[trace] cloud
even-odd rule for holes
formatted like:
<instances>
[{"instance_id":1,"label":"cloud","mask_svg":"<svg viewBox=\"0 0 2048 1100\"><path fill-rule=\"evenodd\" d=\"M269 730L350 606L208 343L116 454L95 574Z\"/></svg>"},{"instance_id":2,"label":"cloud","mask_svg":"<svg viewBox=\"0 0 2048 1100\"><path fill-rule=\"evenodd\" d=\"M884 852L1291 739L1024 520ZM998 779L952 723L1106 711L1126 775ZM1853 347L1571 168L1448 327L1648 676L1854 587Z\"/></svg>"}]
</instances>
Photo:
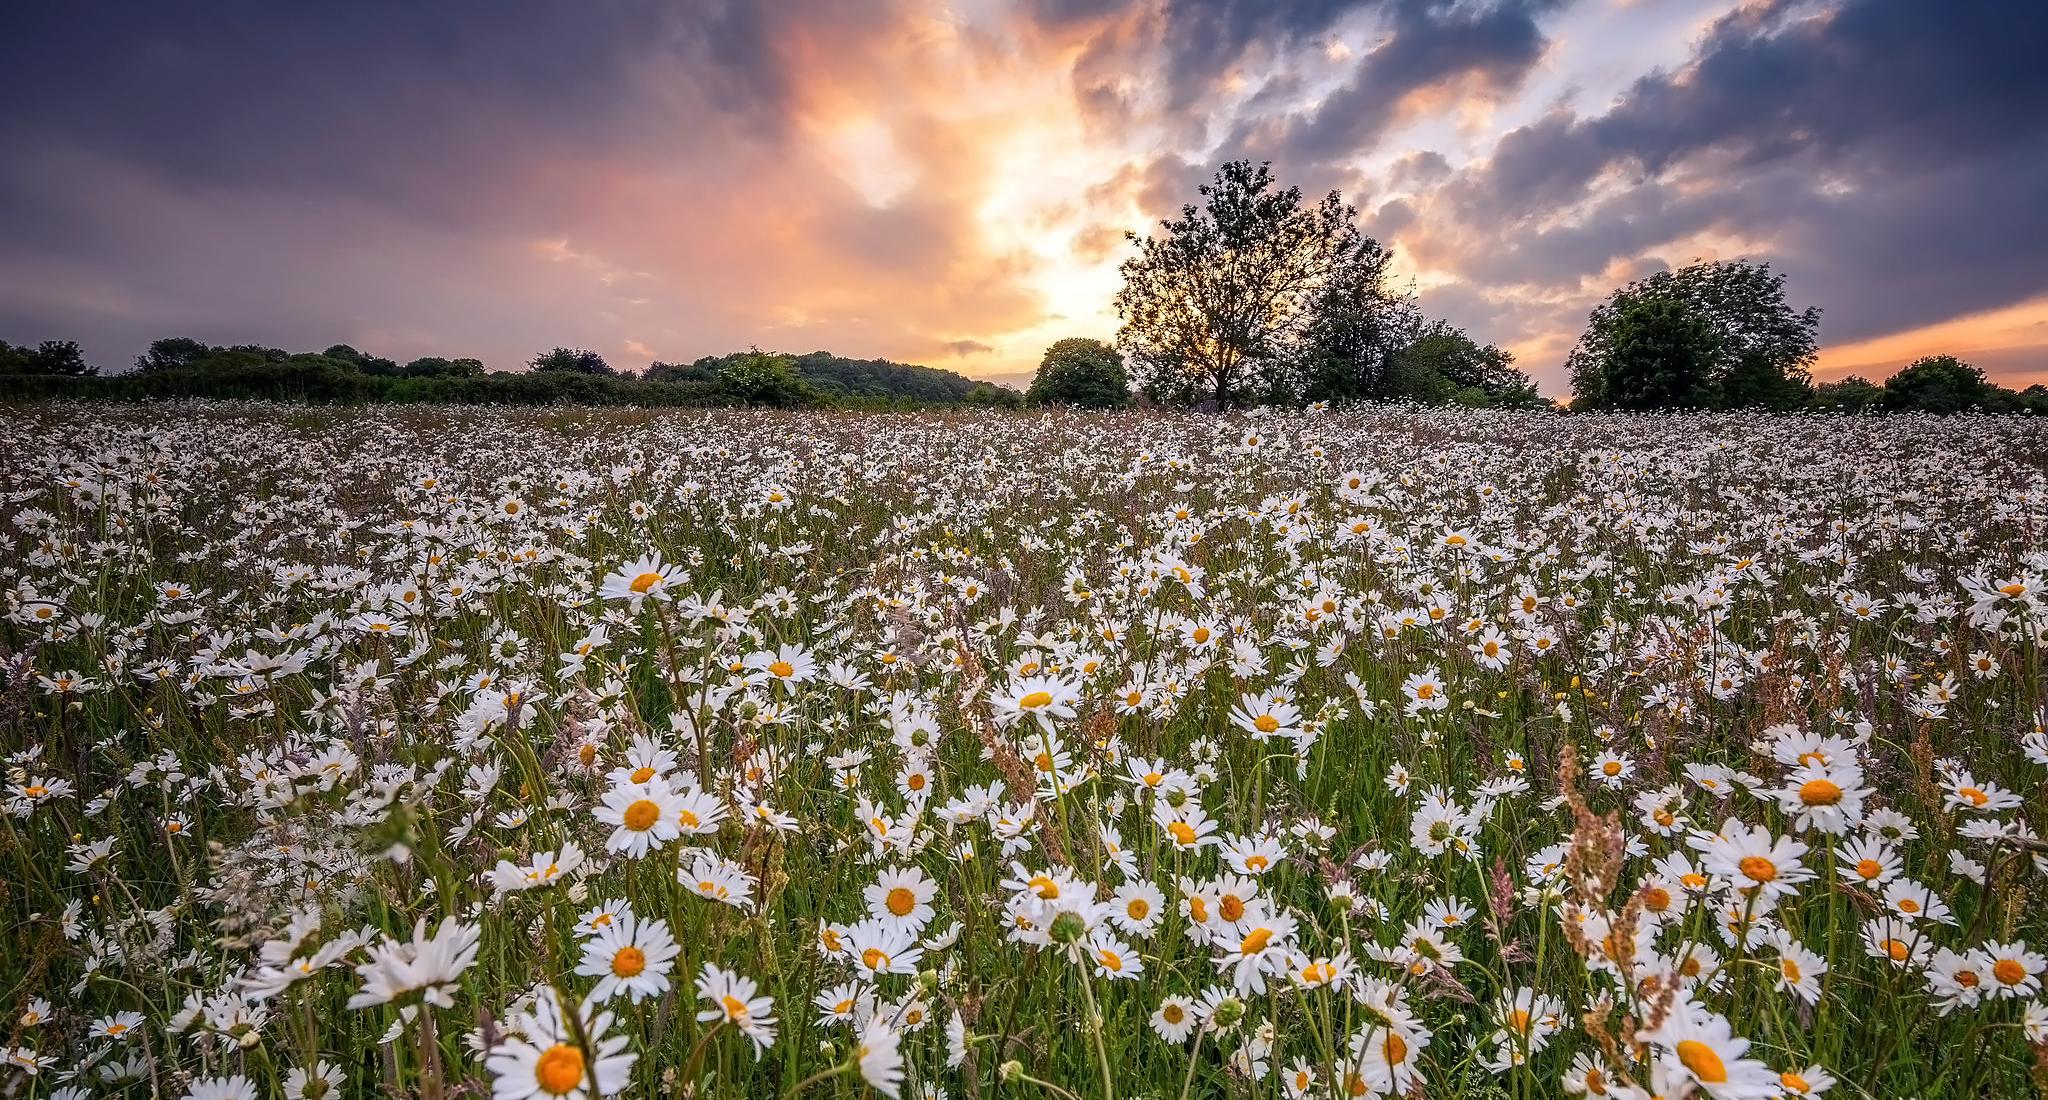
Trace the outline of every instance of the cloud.
<instances>
[{"instance_id":1,"label":"cloud","mask_svg":"<svg viewBox=\"0 0 2048 1100\"><path fill-rule=\"evenodd\" d=\"M1745 6L1712 24L1685 67L1640 78L1610 110L1587 118L1557 110L1503 135L1485 156L1400 210L1394 230L1423 263L1453 278L1490 288L1494 318L1510 313L1501 303L1553 302L1552 331L1579 324L1585 306L1623 278L1656 266L1743 254L1776 262L1796 303L1824 305L1823 340L1850 343L2008 305L2048 290L2048 202L2048 75L2022 43L2048 35L2048 8L1980 0L1854 0L1825 6L1782 1Z\"/></svg>"}]
</instances>

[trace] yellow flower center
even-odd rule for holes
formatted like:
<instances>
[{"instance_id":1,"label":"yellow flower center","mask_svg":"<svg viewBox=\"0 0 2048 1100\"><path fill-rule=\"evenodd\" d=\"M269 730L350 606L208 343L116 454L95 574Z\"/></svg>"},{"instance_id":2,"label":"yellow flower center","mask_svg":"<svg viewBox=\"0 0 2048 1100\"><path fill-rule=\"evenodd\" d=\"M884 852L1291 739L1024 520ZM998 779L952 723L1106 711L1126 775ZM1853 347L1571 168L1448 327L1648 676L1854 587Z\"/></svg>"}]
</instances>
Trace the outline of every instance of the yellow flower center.
<instances>
[{"instance_id":1,"label":"yellow flower center","mask_svg":"<svg viewBox=\"0 0 2048 1100\"><path fill-rule=\"evenodd\" d=\"M1252 724L1259 733L1269 734L1275 732L1279 727L1279 721L1269 714L1261 714L1255 718Z\"/></svg>"},{"instance_id":2,"label":"yellow flower center","mask_svg":"<svg viewBox=\"0 0 2048 1100\"><path fill-rule=\"evenodd\" d=\"M1018 704L1022 709L1030 710L1049 706L1053 699L1049 692L1041 690L1026 694L1019 699Z\"/></svg>"},{"instance_id":3,"label":"yellow flower center","mask_svg":"<svg viewBox=\"0 0 2048 1100\"><path fill-rule=\"evenodd\" d=\"M660 805L651 799L639 799L629 804L622 813L622 824L631 831L645 831L653 826L659 818Z\"/></svg>"},{"instance_id":4,"label":"yellow flower center","mask_svg":"<svg viewBox=\"0 0 2048 1100\"><path fill-rule=\"evenodd\" d=\"M1168 1003L1160 1009L1161 1018L1169 1025L1179 1025L1186 1017L1185 1010L1177 1004Z\"/></svg>"},{"instance_id":5,"label":"yellow flower center","mask_svg":"<svg viewBox=\"0 0 2048 1100\"><path fill-rule=\"evenodd\" d=\"M1758 856L1744 857L1737 865L1742 874L1756 882L1766 882L1774 880L1778 875L1773 863L1768 859Z\"/></svg>"},{"instance_id":6,"label":"yellow flower center","mask_svg":"<svg viewBox=\"0 0 2048 1100\"><path fill-rule=\"evenodd\" d=\"M737 1020L743 1020L748 1017L749 1011L745 1003L729 995L721 997L721 1002L728 1017Z\"/></svg>"},{"instance_id":7,"label":"yellow flower center","mask_svg":"<svg viewBox=\"0 0 2048 1100\"><path fill-rule=\"evenodd\" d=\"M632 783L645 783L656 775L656 769L650 766L637 767L630 776Z\"/></svg>"},{"instance_id":8,"label":"yellow flower center","mask_svg":"<svg viewBox=\"0 0 2048 1100\"><path fill-rule=\"evenodd\" d=\"M1398 1034L1390 1030L1383 1043L1383 1054L1388 1065L1393 1066L1402 1064L1405 1060L1408 1050L1405 1040Z\"/></svg>"},{"instance_id":9,"label":"yellow flower center","mask_svg":"<svg viewBox=\"0 0 2048 1100\"><path fill-rule=\"evenodd\" d=\"M787 662L778 660L768 665L768 670L773 675L779 678L790 678L793 674L793 666Z\"/></svg>"},{"instance_id":10,"label":"yellow flower center","mask_svg":"<svg viewBox=\"0 0 2048 1100\"><path fill-rule=\"evenodd\" d=\"M1143 921L1149 916L1149 903L1143 897L1134 897L1127 902L1126 908L1127 916L1134 921Z\"/></svg>"},{"instance_id":11,"label":"yellow flower center","mask_svg":"<svg viewBox=\"0 0 2048 1100\"><path fill-rule=\"evenodd\" d=\"M888 965L889 961L889 956L879 948L871 947L864 950L862 954L862 960L864 965L871 970L879 970Z\"/></svg>"},{"instance_id":12,"label":"yellow flower center","mask_svg":"<svg viewBox=\"0 0 2048 1100\"><path fill-rule=\"evenodd\" d=\"M1791 1092L1803 1095L1810 1091L1810 1086L1803 1077L1791 1070L1780 1074L1780 1082L1782 1087Z\"/></svg>"},{"instance_id":13,"label":"yellow flower center","mask_svg":"<svg viewBox=\"0 0 2048 1100\"><path fill-rule=\"evenodd\" d=\"M1027 886L1038 896L1042 899L1051 900L1060 897L1060 889L1057 883L1048 876L1042 874L1034 876L1028 881Z\"/></svg>"},{"instance_id":14,"label":"yellow flower center","mask_svg":"<svg viewBox=\"0 0 2048 1100\"><path fill-rule=\"evenodd\" d=\"M2012 959L2000 959L1995 962L1992 968L1993 975L2002 983L2008 985L2016 985L2021 983L2027 978L2027 970L2019 961Z\"/></svg>"},{"instance_id":15,"label":"yellow flower center","mask_svg":"<svg viewBox=\"0 0 2048 1100\"><path fill-rule=\"evenodd\" d=\"M1908 913L1915 913L1921 910L1921 906L1917 901L1909 897L1899 899L1898 907L1901 912Z\"/></svg>"},{"instance_id":16,"label":"yellow flower center","mask_svg":"<svg viewBox=\"0 0 2048 1100\"><path fill-rule=\"evenodd\" d=\"M1880 945L1892 961L1899 962L1906 960L1910 952L1908 945L1902 941L1894 939L1888 939Z\"/></svg>"},{"instance_id":17,"label":"yellow flower center","mask_svg":"<svg viewBox=\"0 0 2048 1100\"><path fill-rule=\"evenodd\" d=\"M1197 837L1194 829L1186 823L1181 821L1174 821L1168 825L1168 830L1176 842L1182 846L1192 846L1196 841Z\"/></svg>"},{"instance_id":18,"label":"yellow flower center","mask_svg":"<svg viewBox=\"0 0 2048 1100\"><path fill-rule=\"evenodd\" d=\"M1619 775L1621 768L1621 764L1617 761L1607 761L1602 765L1602 770L1605 775L1611 777Z\"/></svg>"},{"instance_id":19,"label":"yellow flower center","mask_svg":"<svg viewBox=\"0 0 2048 1100\"><path fill-rule=\"evenodd\" d=\"M1234 922L1242 918L1245 910L1244 902L1235 895L1224 895L1219 902L1219 914L1224 920Z\"/></svg>"},{"instance_id":20,"label":"yellow flower center","mask_svg":"<svg viewBox=\"0 0 2048 1100\"><path fill-rule=\"evenodd\" d=\"M1792 958L1780 958L1781 969L1785 978L1788 982L1797 983L1802 976L1799 966Z\"/></svg>"},{"instance_id":21,"label":"yellow flower center","mask_svg":"<svg viewBox=\"0 0 2048 1100\"><path fill-rule=\"evenodd\" d=\"M678 809L678 823L682 826L688 828L698 828L701 820L692 812L687 809Z\"/></svg>"},{"instance_id":22,"label":"yellow flower center","mask_svg":"<svg viewBox=\"0 0 2048 1100\"><path fill-rule=\"evenodd\" d=\"M612 972L615 976L626 978L637 976L646 969L646 961L644 953L639 947L627 946L618 950L614 957L611 967Z\"/></svg>"},{"instance_id":23,"label":"yellow flower center","mask_svg":"<svg viewBox=\"0 0 2048 1100\"><path fill-rule=\"evenodd\" d=\"M916 898L914 892L908 888L899 886L890 890L887 894L885 904L889 912L898 917L908 916L916 907Z\"/></svg>"},{"instance_id":24,"label":"yellow flower center","mask_svg":"<svg viewBox=\"0 0 2048 1100\"><path fill-rule=\"evenodd\" d=\"M1262 927L1255 929L1244 937L1240 946L1240 954L1245 955L1250 955L1265 949L1273 936L1271 930Z\"/></svg>"},{"instance_id":25,"label":"yellow flower center","mask_svg":"<svg viewBox=\"0 0 2048 1100\"><path fill-rule=\"evenodd\" d=\"M1704 1042L1688 1039L1679 1041L1676 1045L1676 1051L1679 1061L1701 1082L1711 1084L1725 1083L1727 1079L1726 1067L1716 1052Z\"/></svg>"},{"instance_id":26,"label":"yellow flower center","mask_svg":"<svg viewBox=\"0 0 2048 1100\"><path fill-rule=\"evenodd\" d=\"M644 594L664 580L659 572L644 572L639 574L629 583L629 590L637 594Z\"/></svg>"},{"instance_id":27,"label":"yellow flower center","mask_svg":"<svg viewBox=\"0 0 2048 1100\"><path fill-rule=\"evenodd\" d=\"M1988 797L1982 790L1972 787L1962 787L1957 792L1960 796L1975 805L1980 807L1988 804Z\"/></svg>"},{"instance_id":28,"label":"yellow flower center","mask_svg":"<svg viewBox=\"0 0 2048 1100\"><path fill-rule=\"evenodd\" d=\"M543 1091L556 1096L565 1095L577 1088L584 1079L584 1058L582 1052L574 1045L557 1043L544 1051L536 1061L535 1072L537 1082Z\"/></svg>"},{"instance_id":29,"label":"yellow flower center","mask_svg":"<svg viewBox=\"0 0 2048 1100\"><path fill-rule=\"evenodd\" d=\"M1120 956L1112 950L1102 949L1097 952L1098 962L1104 969L1114 972L1120 972L1122 968Z\"/></svg>"},{"instance_id":30,"label":"yellow flower center","mask_svg":"<svg viewBox=\"0 0 2048 1100\"><path fill-rule=\"evenodd\" d=\"M1419 685L1416 689L1417 699L1426 700L1434 697L1435 691L1435 685L1427 683Z\"/></svg>"},{"instance_id":31,"label":"yellow flower center","mask_svg":"<svg viewBox=\"0 0 2048 1100\"><path fill-rule=\"evenodd\" d=\"M1826 779L1812 779L1801 785L1799 792L1801 800L1808 805L1834 805L1840 802L1843 795L1842 789L1835 783Z\"/></svg>"},{"instance_id":32,"label":"yellow flower center","mask_svg":"<svg viewBox=\"0 0 2048 1100\"><path fill-rule=\"evenodd\" d=\"M1245 858L1245 865L1247 869L1255 873L1262 872L1271 866L1266 856L1254 854Z\"/></svg>"}]
</instances>

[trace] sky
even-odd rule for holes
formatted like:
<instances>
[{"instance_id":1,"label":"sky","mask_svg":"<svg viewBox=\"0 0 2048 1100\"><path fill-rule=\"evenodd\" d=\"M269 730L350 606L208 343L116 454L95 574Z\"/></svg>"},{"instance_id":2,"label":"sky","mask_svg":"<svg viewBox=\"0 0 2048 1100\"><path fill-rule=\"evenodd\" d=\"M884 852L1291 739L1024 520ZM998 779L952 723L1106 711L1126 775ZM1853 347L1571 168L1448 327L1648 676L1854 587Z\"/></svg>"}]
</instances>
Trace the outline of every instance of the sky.
<instances>
[{"instance_id":1,"label":"sky","mask_svg":"<svg viewBox=\"0 0 2048 1100\"><path fill-rule=\"evenodd\" d=\"M2009 386L2048 381L2048 64L2048 3L2026 0L501 0L151 3L111 1L13 6L0 37L0 340L78 339L90 360L117 369L162 335L313 350L341 342L394 358L471 355L506 370L555 345L593 348L625 368L758 347L912 361L1020 385L1055 339L1114 336L1117 265L1227 160L1250 157L1307 194L1341 191L1424 309L1512 352L1549 395L1566 393L1562 363L1593 305L1625 282L1699 259L1750 258L1786 275L1791 305L1822 307L1820 378L1883 377L1921 354L1956 353Z\"/></svg>"}]
</instances>

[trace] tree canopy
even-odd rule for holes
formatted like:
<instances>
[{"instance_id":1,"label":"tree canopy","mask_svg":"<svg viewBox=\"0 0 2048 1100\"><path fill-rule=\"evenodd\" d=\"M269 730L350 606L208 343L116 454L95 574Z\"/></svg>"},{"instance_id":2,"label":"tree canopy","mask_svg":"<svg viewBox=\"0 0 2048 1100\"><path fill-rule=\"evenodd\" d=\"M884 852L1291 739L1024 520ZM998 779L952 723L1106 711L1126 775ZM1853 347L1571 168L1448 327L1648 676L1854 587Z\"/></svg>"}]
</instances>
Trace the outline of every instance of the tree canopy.
<instances>
[{"instance_id":1,"label":"tree canopy","mask_svg":"<svg viewBox=\"0 0 2048 1100\"><path fill-rule=\"evenodd\" d=\"M1333 190L1315 205L1304 205L1300 188L1279 189L1268 165L1233 160L1198 190L1205 204L1184 206L1179 220L1162 222L1160 234L1143 238L1127 233L1140 252L1119 267L1125 281L1114 302L1122 325L1115 338L1140 389L1154 400L1178 405L1204 401L1223 406L1343 387L1332 382L1369 360L1376 365L1388 314L1398 312L1399 302L1383 286L1390 254L1355 226L1356 211Z\"/></svg>"},{"instance_id":2,"label":"tree canopy","mask_svg":"<svg viewBox=\"0 0 2048 1100\"><path fill-rule=\"evenodd\" d=\"M1771 272L1769 265L1737 260L1694 263L1676 271L1659 272L1619 289L1592 311L1588 326L1566 361L1579 406L1598 409L1711 408L1759 407L1785 409L1805 406L1811 394L1810 368L1817 356L1818 308L1795 311L1785 301L1783 275Z\"/></svg>"},{"instance_id":3,"label":"tree canopy","mask_svg":"<svg viewBox=\"0 0 2048 1100\"><path fill-rule=\"evenodd\" d=\"M1120 408L1130 403L1129 380L1123 364L1123 357L1114 347L1099 340L1084 338L1070 338L1057 341L1045 351L1034 380L1023 398L1032 406L1063 405L1100 409Z\"/></svg>"},{"instance_id":4,"label":"tree canopy","mask_svg":"<svg viewBox=\"0 0 2048 1100\"><path fill-rule=\"evenodd\" d=\"M563 347L556 347L530 361L531 368L538 372L563 372L605 376L610 376L618 373L597 352L586 349L571 349Z\"/></svg>"},{"instance_id":5,"label":"tree canopy","mask_svg":"<svg viewBox=\"0 0 2048 1100\"><path fill-rule=\"evenodd\" d=\"M26 375L88 377L99 374L98 367L86 363L80 345L73 341L43 341L35 347L15 346L0 340L0 373Z\"/></svg>"}]
</instances>

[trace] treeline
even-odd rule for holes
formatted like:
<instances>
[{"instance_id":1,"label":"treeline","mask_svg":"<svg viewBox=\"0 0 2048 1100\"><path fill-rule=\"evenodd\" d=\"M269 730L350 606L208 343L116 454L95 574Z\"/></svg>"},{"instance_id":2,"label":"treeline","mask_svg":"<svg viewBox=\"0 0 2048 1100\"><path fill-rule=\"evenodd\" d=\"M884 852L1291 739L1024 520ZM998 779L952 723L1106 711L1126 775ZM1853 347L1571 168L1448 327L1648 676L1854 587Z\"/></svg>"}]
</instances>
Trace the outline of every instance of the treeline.
<instances>
[{"instance_id":1,"label":"treeline","mask_svg":"<svg viewBox=\"0 0 2048 1100\"><path fill-rule=\"evenodd\" d=\"M2048 412L2048 388L2038 384L2018 392L1992 384L1979 369L1949 354L1920 358L1879 384L1857 376L1815 385L1809 370L1818 357L1818 308L1796 311L1786 302L1783 274L1740 260L1700 263L1653 275L1618 289L1592 311L1588 326L1568 358L1576 410L1754 409L1953 413L1973 410L1993 413Z\"/></svg>"},{"instance_id":2,"label":"treeline","mask_svg":"<svg viewBox=\"0 0 2048 1100\"><path fill-rule=\"evenodd\" d=\"M0 342L0 396L99 398L116 400L190 398L261 399L323 403L419 403L705 407L753 405L793 408L911 409L947 405L1020 405L1022 394L940 369L880 360L851 360L822 351L793 356L750 350L679 365L655 361L644 373L614 368L594 351L558 347L533 358L524 371L490 371L476 358L421 357L402 364L340 343L319 352L293 352L260 345L213 346L184 336L156 340L128 371L110 375L85 362L75 342L47 341L32 349Z\"/></svg>"}]
</instances>

